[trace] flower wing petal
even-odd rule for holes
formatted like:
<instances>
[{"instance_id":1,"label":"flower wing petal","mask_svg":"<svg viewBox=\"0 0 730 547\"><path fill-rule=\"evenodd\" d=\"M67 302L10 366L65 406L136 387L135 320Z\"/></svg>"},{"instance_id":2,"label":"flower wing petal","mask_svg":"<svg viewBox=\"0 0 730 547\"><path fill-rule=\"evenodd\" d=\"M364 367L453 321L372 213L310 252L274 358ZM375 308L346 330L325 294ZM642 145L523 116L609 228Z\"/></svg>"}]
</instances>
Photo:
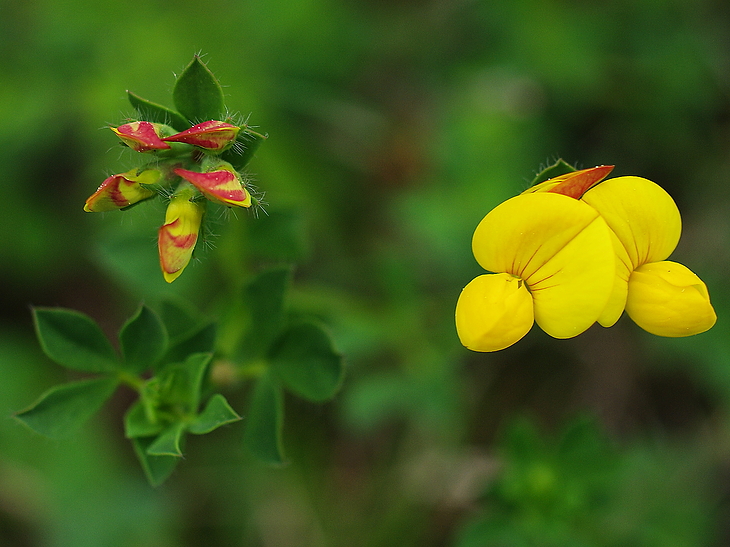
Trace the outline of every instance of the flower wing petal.
<instances>
[{"instance_id":1,"label":"flower wing petal","mask_svg":"<svg viewBox=\"0 0 730 547\"><path fill-rule=\"evenodd\" d=\"M533 324L533 305L531 296L523 281L506 273L481 275L470 282L462 291L458 300L455 314L457 331L462 344L470 350L485 352L498 351L514 344L529 332Z\"/></svg>"},{"instance_id":2,"label":"flower wing petal","mask_svg":"<svg viewBox=\"0 0 730 547\"><path fill-rule=\"evenodd\" d=\"M616 260L616 270L612 292L606 305L598 320L601 325L605 327L613 326L621 316L625 308L628 291L628 281L633 268L631 261L623 245L613 231L610 231L611 238Z\"/></svg>"},{"instance_id":3,"label":"flower wing petal","mask_svg":"<svg viewBox=\"0 0 730 547\"><path fill-rule=\"evenodd\" d=\"M689 336L709 330L716 323L716 314L711 304L706 286L697 275L683 265L669 261L661 261L642 265L631 274L626 310L629 316L643 329L653 334L668 337L678 337Z\"/></svg>"}]
</instances>

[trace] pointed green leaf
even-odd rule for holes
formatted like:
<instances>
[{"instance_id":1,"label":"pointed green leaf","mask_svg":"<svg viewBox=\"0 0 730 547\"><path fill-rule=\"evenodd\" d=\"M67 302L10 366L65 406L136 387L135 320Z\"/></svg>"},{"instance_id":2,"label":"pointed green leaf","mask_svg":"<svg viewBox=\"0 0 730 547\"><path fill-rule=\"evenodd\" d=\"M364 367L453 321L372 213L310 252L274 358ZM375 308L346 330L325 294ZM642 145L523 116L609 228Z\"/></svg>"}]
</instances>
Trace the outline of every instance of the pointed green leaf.
<instances>
[{"instance_id":1,"label":"pointed green leaf","mask_svg":"<svg viewBox=\"0 0 730 547\"><path fill-rule=\"evenodd\" d=\"M175 364L165 367L159 377L160 389L159 400L161 406L182 408L184 412L192 414L197 412L199 404L202 382L209 363L212 357L211 353L197 353L189 356L184 363Z\"/></svg>"},{"instance_id":2,"label":"pointed green leaf","mask_svg":"<svg viewBox=\"0 0 730 547\"><path fill-rule=\"evenodd\" d=\"M170 426L161 433L146 449L146 453L151 456L169 456L182 457L182 444L186 428L184 422L179 422Z\"/></svg>"},{"instance_id":3,"label":"pointed green leaf","mask_svg":"<svg viewBox=\"0 0 730 547\"><path fill-rule=\"evenodd\" d=\"M285 299L291 283L292 272L290 267L278 267L263 272L251 281L244 289L244 305L248 311L249 325L236 353L237 360L246 361L257 359L265 354L274 340L279 334L284 322L285 312Z\"/></svg>"},{"instance_id":4,"label":"pointed green leaf","mask_svg":"<svg viewBox=\"0 0 730 547\"><path fill-rule=\"evenodd\" d=\"M175 456L157 456L148 454L147 451L150 446L156 439L153 437L137 438L132 439L132 444L146 476L150 484L156 487L163 483L171 474L182 458Z\"/></svg>"},{"instance_id":5,"label":"pointed green leaf","mask_svg":"<svg viewBox=\"0 0 730 547\"><path fill-rule=\"evenodd\" d=\"M319 324L307 322L295 325L290 328L275 342L269 357L272 370L289 390L310 401L319 402L331 399L340 387L344 372L344 363L341 354L335 351L329 334Z\"/></svg>"},{"instance_id":6,"label":"pointed green leaf","mask_svg":"<svg viewBox=\"0 0 730 547\"><path fill-rule=\"evenodd\" d=\"M124 362L124 368L133 372L141 372L150 368L158 362L167 350L168 338L166 330L159 316L147 306L142 305L132 318L127 321L122 328L119 336Z\"/></svg>"},{"instance_id":7,"label":"pointed green leaf","mask_svg":"<svg viewBox=\"0 0 730 547\"><path fill-rule=\"evenodd\" d=\"M33 308L34 322L38 338L41 346L46 355L59 364L72 369L89 372L106 372L119 369L117 354L99 327L91 318L77 311L60 308L39 308Z\"/></svg>"},{"instance_id":8,"label":"pointed green leaf","mask_svg":"<svg viewBox=\"0 0 730 547\"><path fill-rule=\"evenodd\" d=\"M172 344L163 360L166 363L182 361L190 355L194 353L199 353L212 352L214 348L216 336L216 327L215 323L208 323L199 327L185 336L180 337Z\"/></svg>"},{"instance_id":9,"label":"pointed green leaf","mask_svg":"<svg viewBox=\"0 0 730 547\"><path fill-rule=\"evenodd\" d=\"M264 375L257 380L251 399L244 437L244 444L256 457L268 463L277 464L285 463L282 445L282 433L284 409L283 404L283 394L280 387L268 376Z\"/></svg>"},{"instance_id":10,"label":"pointed green leaf","mask_svg":"<svg viewBox=\"0 0 730 547\"><path fill-rule=\"evenodd\" d=\"M562 159L559 159L553 164L544 169L539 173L536 176L531 183L531 186L538 184L552 178L576 171L574 167L570 165Z\"/></svg>"},{"instance_id":11,"label":"pointed green leaf","mask_svg":"<svg viewBox=\"0 0 730 547\"><path fill-rule=\"evenodd\" d=\"M197 122L222 119L225 115L225 109L222 89L217 79L197 55L178 77L173 90L173 100L178 111L190 121Z\"/></svg>"},{"instance_id":12,"label":"pointed green leaf","mask_svg":"<svg viewBox=\"0 0 730 547\"><path fill-rule=\"evenodd\" d=\"M192 126L180 113L166 107L150 101L139 96L128 90L127 92L128 98L131 104L137 111L141 120L169 125L179 131L184 131Z\"/></svg>"},{"instance_id":13,"label":"pointed green leaf","mask_svg":"<svg viewBox=\"0 0 730 547\"><path fill-rule=\"evenodd\" d=\"M166 299L161 302L157 308L158 313L165 326L172 343L177 343L182 339L187 337L193 332L199 330L202 324L206 322L204 318L191 306L184 302L171 299Z\"/></svg>"},{"instance_id":14,"label":"pointed green leaf","mask_svg":"<svg viewBox=\"0 0 730 547\"><path fill-rule=\"evenodd\" d=\"M221 158L233 165L236 170L243 170L253 157L256 151L259 147L268 137L268 135L264 135L244 127L240 131L237 136L235 145L231 148L223 153Z\"/></svg>"},{"instance_id":15,"label":"pointed green leaf","mask_svg":"<svg viewBox=\"0 0 730 547\"><path fill-rule=\"evenodd\" d=\"M209 400L205 408L188 427L188 431L193 434L206 434L226 424L234 422L242 419L231 407L223 395L219 394L214 394Z\"/></svg>"},{"instance_id":16,"label":"pointed green leaf","mask_svg":"<svg viewBox=\"0 0 730 547\"><path fill-rule=\"evenodd\" d=\"M165 425L161 420L153 421L141 401L137 401L129 408L125 415L124 420L125 435L127 438L146 437L150 437L158 435L164 429Z\"/></svg>"},{"instance_id":17,"label":"pointed green leaf","mask_svg":"<svg viewBox=\"0 0 730 547\"><path fill-rule=\"evenodd\" d=\"M61 438L73 432L92 416L112 394L118 385L117 379L112 378L97 378L68 383L56 386L48 390L33 404L28 408L16 414L16 418L37 432L51 438Z\"/></svg>"}]
</instances>

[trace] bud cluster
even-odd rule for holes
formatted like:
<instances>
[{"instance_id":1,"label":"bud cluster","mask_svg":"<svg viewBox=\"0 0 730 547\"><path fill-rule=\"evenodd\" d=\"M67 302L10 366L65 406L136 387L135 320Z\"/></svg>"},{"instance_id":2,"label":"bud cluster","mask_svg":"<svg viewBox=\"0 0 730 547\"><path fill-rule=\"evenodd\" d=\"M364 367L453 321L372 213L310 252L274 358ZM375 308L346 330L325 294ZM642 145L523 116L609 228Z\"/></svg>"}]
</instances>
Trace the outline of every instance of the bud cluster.
<instances>
[{"instance_id":1,"label":"bud cluster","mask_svg":"<svg viewBox=\"0 0 730 547\"><path fill-rule=\"evenodd\" d=\"M108 177L86 201L84 210L88 212L100 212L124 209L159 195L169 199L165 222L158 232L158 244L160 263L165 280L169 283L177 278L190 261L198 236L208 200L226 205L249 208L252 203L252 198L241 175L232 165L219 155L233 147L241 127L217 119L200 123L180 132L165 124L146 121L133 121L111 129L125 145L137 152L150 156L151 161L138 168Z\"/></svg>"}]
</instances>

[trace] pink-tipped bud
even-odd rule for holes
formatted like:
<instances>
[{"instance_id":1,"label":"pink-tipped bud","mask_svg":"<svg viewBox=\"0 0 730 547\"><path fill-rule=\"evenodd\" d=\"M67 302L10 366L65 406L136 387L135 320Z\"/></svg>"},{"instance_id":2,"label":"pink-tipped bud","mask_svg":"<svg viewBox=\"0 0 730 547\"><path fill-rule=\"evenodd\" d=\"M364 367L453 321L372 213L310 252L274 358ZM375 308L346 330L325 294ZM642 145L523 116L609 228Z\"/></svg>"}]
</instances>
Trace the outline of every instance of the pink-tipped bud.
<instances>
[{"instance_id":1,"label":"pink-tipped bud","mask_svg":"<svg viewBox=\"0 0 730 547\"><path fill-rule=\"evenodd\" d=\"M194 145L207 150L215 152L221 152L229 148L235 140L240 128L236 126L220 121L210 120L196 125L184 131L168 137L164 137L162 140L168 142L179 142Z\"/></svg>"},{"instance_id":2,"label":"pink-tipped bud","mask_svg":"<svg viewBox=\"0 0 730 547\"><path fill-rule=\"evenodd\" d=\"M232 167L219 166L219 169L203 173L179 168L174 169L175 173L192 184L197 188L208 198L212 200L221 202L227 205L233 205L243 207L250 207L252 202L250 195L244 186L240 176Z\"/></svg>"},{"instance_id":3,"label":"pink-tipped bud","mask_svg":"<svg viewBox=\"0 0 730 547\"><path fill-rule=\"evenodd\" d=\"M158 231L158 246L161 268L165 279L169 284L178 277L190 261L198 236L204 210L204 204L193 202L189 193L172 197L166 212L165 223Z\"/></svg>"},{"instance_id":4,"label":"pink-tipped bud","mask_svg":"<svg viewBox=\"0 0 730 547\"><path fill-rule=\"evenodd\" d=\"M163 125L144 121L134 121L115 128L110 128L126 145L138 152L144 152L156 150L171 149L170 145L163 141L160 135Z\"/></svg>"},{"instance_id":5,"label":"pink-tipped bud","mask_svg":"<svg viewBox=\"0 0 730 547\"><path fill-rule=\"evenodd\" d=\"M154 191L140 184L154 184L160 179L160 171L152 169L145 170L138 174L137 169L133 169L128 172L111 176L104 180L96 192L87 199L83 210L89 212L102 212L120 209L156 195Z\"/></svg>"}]
</instances>

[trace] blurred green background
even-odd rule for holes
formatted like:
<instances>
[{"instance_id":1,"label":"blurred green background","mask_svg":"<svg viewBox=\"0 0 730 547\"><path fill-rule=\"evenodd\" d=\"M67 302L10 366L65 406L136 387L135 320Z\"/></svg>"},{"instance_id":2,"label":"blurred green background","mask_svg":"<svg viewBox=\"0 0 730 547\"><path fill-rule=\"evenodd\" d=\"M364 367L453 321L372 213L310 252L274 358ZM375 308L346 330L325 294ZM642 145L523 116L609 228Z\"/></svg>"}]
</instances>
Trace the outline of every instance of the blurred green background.
<instances>
[{"instance_id":1,"label":"blurred green background","mask_svg":"<svg viewBox=\"0 0 730 547\"><path fill-rule=\"evenodd\" d=\"M375 546L720 546L730 544L730 348L727 335L730 294L724 282L730 265L730 4L720 0L513 1L445 0L252 0L85 2L81 0L0 1L0 409L0 544L4 547ZM67 376L43 356L35 341L28 305L63 306L85 311L113 334L142 300L173 292L214 317L259 264L296 261L294 308L325 319L349 365L344 388L333 402L319 406L288 399L284 439L290 464L278 470L257 463L241 446L241 427L234 425L189 443L185 460L165 486L149 488L120 425L132 394L121 393L77 437L52 442L27 431L10 416ZM481 272L470 251L471 233L486 211L525 188L538 170L559 157L582 167L614 163L613 175L636 174L653 180L672 193L684 216L683 238L672 258L690 266L707 284L719 318L714 330L690 339L670 340L649 336L624 317L611 330L595 326L574 340L554 341L536 329L514 347L495 354L473 354L459 345L452 313L461 287ZM268 216L239 213L172 287L166 286L158 269L154 237L164 212L153 206L117 214L89 215L82 204L106 176L135 165L106 128L132 114L124 90L170 106L174 78L198 51L225 87L228 107L271 136L249 166L266 197Z\"/></svg>"}]
</instances>

